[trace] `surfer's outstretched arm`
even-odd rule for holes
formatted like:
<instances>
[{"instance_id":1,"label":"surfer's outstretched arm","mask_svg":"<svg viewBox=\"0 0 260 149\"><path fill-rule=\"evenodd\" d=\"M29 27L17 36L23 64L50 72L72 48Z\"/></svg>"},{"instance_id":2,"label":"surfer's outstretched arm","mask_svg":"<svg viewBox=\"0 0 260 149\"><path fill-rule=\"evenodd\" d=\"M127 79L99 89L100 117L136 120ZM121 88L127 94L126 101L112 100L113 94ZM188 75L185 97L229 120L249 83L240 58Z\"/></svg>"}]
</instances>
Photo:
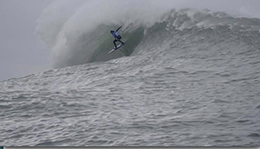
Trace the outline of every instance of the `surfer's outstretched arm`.
<instances>
[{"instance_id":1,"label":"surfer's outstretched arm","mask_svg":"<svg viewBox=\"0 0 260 149\"><path fill-rule=\"evenodd\" d=\"M121 26L115 31L117 32L122 26Z\"/></svg>"}]
</instances>

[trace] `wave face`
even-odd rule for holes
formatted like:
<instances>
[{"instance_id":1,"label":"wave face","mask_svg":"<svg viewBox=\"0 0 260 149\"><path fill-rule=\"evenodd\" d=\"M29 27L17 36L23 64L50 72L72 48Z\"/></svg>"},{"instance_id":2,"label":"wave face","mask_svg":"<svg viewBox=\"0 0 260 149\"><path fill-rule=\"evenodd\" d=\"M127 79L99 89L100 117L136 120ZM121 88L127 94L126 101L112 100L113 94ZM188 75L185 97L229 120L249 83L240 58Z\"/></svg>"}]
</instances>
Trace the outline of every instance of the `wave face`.
<instances>
[{"instance_id":1,"label":"wave face","mask_svg":"<svg viewBox=\"0 0 260 149\"><path fill-rule=\"evenodd\" d=\"M186 32L182 30L188 30L187 35L194 34L194 30L201 29L205 29L204 32L210 32L210 28L214 33L214 29L224 32L232 32L245 34L245 32L255 31L257 34L259 30L259 20L255 19L237 18L233 17L221 12L211 12L207 10L201 11L189 9L173 10L161 5L153 1L149 2L145 1L116 1L112 3L107 1L83 1L79 0L72 3L70 2L65 3L58 1L47 8L38 22L37 32L42 40L52 49L52 54L54 62L54 67L58 68L62 67L88 63L98 61L104 61L130 55L139 47L143 47L143 50L147 50L146 46L148 46L155 42L150 37L161 32L169 32L172 34L167 38L179 38L174 34L181 30L182 34ZM110 30L115 29L122 24L123 28L119 31L127 43L122 50L124 52L118 52L110 55L106 54L113 48L113 39L109 32ZM153 44L154 48L162 46L160 41ZM140 44L145 40L147 45ZM147 41L148 37L151 41Z\"/></svg>"},{"instance_id":2,"label":"wave face","mask_svg":"<svg viewBox=\"0 0 260 149\"><path fill-rule=\"evenodd\" d=\"M115 29L121 25L124 27L120 32L124 38L124 40L131 40L126 48L128 48L128 55L132 54L131 53L141 40L144 33L144 29L148 26L154 24L167 9L161 9L162 5L156 1L152 1L148 2L144 0L123 1L117 0L110 2L105 0L95 1L91 0L87 1L78 0L74 2L66 1L57 1L48 7L43 13L38 22L37 32L42 40L47 44L52 51L54 62L54 67L62 67L81 64L96 61L103 61L123 56L117 53L108 56L107 54L113 47L113 39L109 31ZM153 17L149 16L153 15Z\"/></svg>"},{"instance_id":3,"label":"wave face","mask_svg":"<svg viewBox=\"0 0 260 149\"><path fill-rule=\"evenodd\" d=\"M1 119L0 132L0 142L7 146L32 145L101 146L188 146L259 146L260 126L259 114L260 110L259 98L260 94L260 42L260 23L260 19L235 17L222 12L214 12L207 10L181 9L160 9L161 5L154 3L147 4L148 8L142 9L134 7L131 1L116 1L122 5L129 6L120 8L103 0L106 5L99 8L101 1L79 1L65 3L57 1L47 8L39 21L38 32L41 37L49 46L53 53L55 69L19 78L15 78L0 82L0 115ZM109 55L107 53L113 46L110 30L123 24L123 27L120 32L127 43L121 50ZM143 1L139 1L140 7L143 8ZM122 13L116 13L115 9Z\"/></svg>"}]
</instances>

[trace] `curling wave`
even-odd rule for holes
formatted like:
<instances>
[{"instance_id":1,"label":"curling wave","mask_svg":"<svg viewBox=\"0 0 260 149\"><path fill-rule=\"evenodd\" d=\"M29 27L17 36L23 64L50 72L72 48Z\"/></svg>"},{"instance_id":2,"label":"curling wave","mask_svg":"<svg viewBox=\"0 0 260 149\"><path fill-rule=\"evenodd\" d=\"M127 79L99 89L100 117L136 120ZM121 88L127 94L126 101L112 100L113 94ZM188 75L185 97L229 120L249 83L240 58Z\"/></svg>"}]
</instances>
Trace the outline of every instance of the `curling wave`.
<instances>
[{"instance_id":1,"label":"curling wave","mask_svg":"<svg viewBox=\"0 0 260 149\"><path fill-rule=\"evenodd\" d=\"M73 4L56 1L45 10L38 22L37 32L42 40L52 49L52 54L54 62L54 67L57 68L81 64L98 61L105 61L129 55L151 50L149 49L159 49L164 44L162 40L174 40L173 44L185 44L185 40L182 40L185 33L185 38L191 36L196 39L203 38L203 35L199 33L208 34L214 33L223 34L217 39L230 38L224 35L236 36L242 39L242 36L251 36L247 40L251 40L254 44L258 44L257 38L259 37L260 23L260 19L246 18L242 18L231 16L223 12L212 12L208 10L183 9L177 10L169 8L163 9L159 9L161 6L152 1L148 4L144 1L117 1L114 3L109 3L106 1L87 1L77 0ZM118 52L108 55L107 52L111 50L113 46L113 39L109 32L112 29L122 25L123 27L120 31L124 41L128 43ZM209 43L212 36L207 36L208 40L203 41ZM138 2L138 7L136 7Z\"/></svg>"}]
</instances>

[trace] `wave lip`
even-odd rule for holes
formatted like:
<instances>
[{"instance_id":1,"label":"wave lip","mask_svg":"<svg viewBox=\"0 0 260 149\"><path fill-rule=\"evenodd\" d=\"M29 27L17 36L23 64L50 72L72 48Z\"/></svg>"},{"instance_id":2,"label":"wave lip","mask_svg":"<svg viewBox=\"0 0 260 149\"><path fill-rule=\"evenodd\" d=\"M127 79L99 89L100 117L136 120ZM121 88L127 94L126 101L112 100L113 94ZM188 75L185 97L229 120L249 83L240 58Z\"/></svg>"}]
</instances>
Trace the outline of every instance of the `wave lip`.
<instances>
[{"instance_id":1,"label":"wave lip","mask_svg":"<svg viewBox=\"0 0 260 149\"><path fill-rule=\"evenodd\" d=\"M220 26L225 26L230 27L228 28L232 30L243 31L260 31L260 19L254 18L235 17L227 14L228 13L222 12L213 12L209 10L205 9L204 10L190 9L186 8L188 9L184 9L178 10L172 9L170 13L165 14L164 19L165 21L169 22L168 26L173 27L180 30L193 28L195 27L207 29L205 28L214 28Z\"/></svg>"},{"instance_id":2,"label":"wave lip","mask_svg":"<svg viewBox=\"0 0 260 149\"><path fill-rule=\"evenodd\" d=\"M154 37L155 33L161 32L163 30L174 33L177 30L181 31L185 30L198 28L203 29L211 29L217 32L221 28L227 31L232 31L238 34L242 32L251 32L251 35L259 34L260 28L260 23L259 19L235 17L223 12L213 12L209 10L183 9L172 9L171 3L167 7L154 1L117 1L117 0L112 3L104 0L96 1L91 0L87 1L78 0L74 2L68 1L56 1L45 10L38 22L37 32L42 40L48 45L52 52L53 62L54 67L57 68L82 64L99 61L105 61L125 56L131 55L136 49L147 48L151 45L159 47L161 43L160 42L154 43L154 39L148 42L144 42L149 38ZM120 51L109 55L107 54L113 47L113 38L108 31L122 25L124 27L119 31L123 38L127 43ZM160 8L166 7L164 10ZM141 45L145 43L148 45Z\"/></svg>"},{"instance_id":3,"label":"wave lip","mask_svg":"<svg viewBox=\"0 0 260 149\"><path fill-rule=\"evenodd\" d=\"M55 67L61 67L85 63L94 61L97 54L100 50L105 51L103 50L110 51L113 47L113 38L109 35L109 31L122 25L123 27L121 34L134 32L139 28L143 26L148 26L154 23L166 10L162 9L157 9L162 7L158 2L154 1L135 0L131 1L121 1L117 0L110 2L103 0L95 1L97 0L90 0L86 1L78 0L76 2L68 1L58 1L49 6L43 13L38 22L37 32L42 40L47 44L52 51L53 58ZM111 59L119 56L119 55L104 59ZM107 49L100 49L100 47L104 48L104 42ZM108 46L106 42L106 41L110 41Z\"/></svg>"}]
</instances>

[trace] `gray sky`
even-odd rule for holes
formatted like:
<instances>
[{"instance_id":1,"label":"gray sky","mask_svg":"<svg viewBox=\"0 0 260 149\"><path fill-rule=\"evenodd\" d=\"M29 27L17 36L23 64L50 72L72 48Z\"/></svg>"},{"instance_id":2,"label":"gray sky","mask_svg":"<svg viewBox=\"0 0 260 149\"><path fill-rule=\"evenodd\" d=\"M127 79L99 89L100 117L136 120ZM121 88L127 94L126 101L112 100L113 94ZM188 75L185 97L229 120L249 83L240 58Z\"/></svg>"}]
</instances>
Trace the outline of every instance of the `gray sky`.
<instances>
[{"instance_id":1,"label":"gray sky","mask_svg":"<svg viewBox=\"0 0 260 149\"><path fill-rule=\"evenodd\" d=\"M37 20L40 16L44 8L45 8L54 0L0 0L0 81L15 77L21 77L26 75L43 71L51 68L50 51L40 43L36 34L34 34L37 24ZM206 8L210 9L214 11L224 11L244 14L249 16L256 17L260 17L260 0L179 0L185 2L184 7Z\"/></svg>"},{"instance_id":2,"label":"gray sky","mask_svg":"<svg viewBox=\"0 0 260 149\"><path fill-rule=\"evenodd\" d=\"M37 19L39 18L41 14L43 9L47 7L53 0L0 0L0 81L15 77L19 77L30 74L35 72L39 72L50 68L49 53L50 51L46 50L43 45L37 38L38 38L36 34L34 34L37 23Z\"/></svg>"}]
</instances>

